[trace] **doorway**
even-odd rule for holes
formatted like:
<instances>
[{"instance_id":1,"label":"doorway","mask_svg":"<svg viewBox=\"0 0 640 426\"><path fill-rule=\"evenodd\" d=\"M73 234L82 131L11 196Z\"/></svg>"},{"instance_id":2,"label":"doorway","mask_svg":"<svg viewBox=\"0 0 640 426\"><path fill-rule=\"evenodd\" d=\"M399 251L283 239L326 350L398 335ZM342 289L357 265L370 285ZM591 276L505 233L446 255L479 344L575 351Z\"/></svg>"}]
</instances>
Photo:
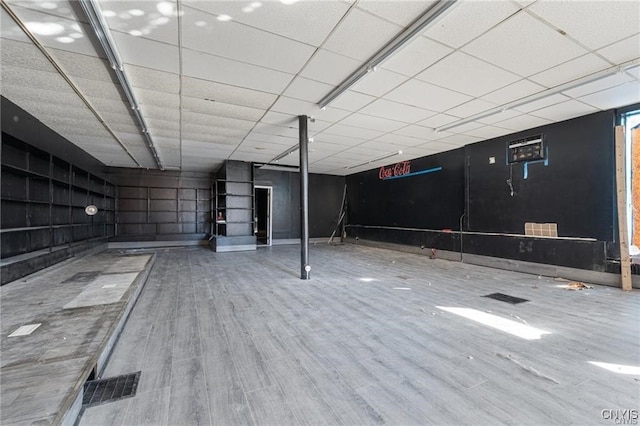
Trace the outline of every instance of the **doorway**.
<instances>
[{"instance_id":1,"label":"doorway","mask_svg":"<svg viewBox=\"0 0 640 426\"><path fill-rule=\"evenodd\" d=\"M272 242L272 187L268 186L255 186L255 205L256 235L257 245L262 246L271 246Z\"/></svg>"}]
</instances>

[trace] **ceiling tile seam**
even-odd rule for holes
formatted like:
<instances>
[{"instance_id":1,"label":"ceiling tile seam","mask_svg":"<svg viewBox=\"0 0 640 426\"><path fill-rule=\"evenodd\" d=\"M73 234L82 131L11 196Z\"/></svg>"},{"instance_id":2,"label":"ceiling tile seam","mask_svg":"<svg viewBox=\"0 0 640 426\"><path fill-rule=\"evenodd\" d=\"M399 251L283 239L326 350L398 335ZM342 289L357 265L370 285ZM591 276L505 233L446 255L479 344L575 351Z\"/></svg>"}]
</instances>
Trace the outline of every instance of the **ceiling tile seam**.
<instances>
[{"instance_id":1,"label":"ceiling tile seam","mask_svg":"<svg viewBox=\"0 0 640 426\"><path fill-rule=\"evenodd\" d=\"M557 27L542 17L531 10L525 10L528 14L550 28L557 32L568 40L572 42L588 52L583 55L578 56L578 58L583 56L587 54L592 54L603 60L611 65L618 65L605 57L601 54L596 51L604 48L604 46L600 48L596 49L592 49L581 42L565 31L561 28ZM543 72L556 67L563 64L559 64L555 66L541 71L539 72ZM573 58L565 62L568 62L577 58ZM617 40L616 43L622 40Z\"/></svg>"},{"instance_id":2,"label":"ceiling tile seam","mask_svg":"<svg viewBox=\"0 0 640 426\"><path fill-rule=\"evenodd\" d=\"M58 72L62 76L72 89L85 104L89 110L93 113L96 118L115 139L125 152L138 167L142 167L140 162L138 161L115 133L74 83L65 73L46 49L18 17L7 3L3 0L1 2L2 7L33 43L49 61Z\"/></svg>"}]
</instances>

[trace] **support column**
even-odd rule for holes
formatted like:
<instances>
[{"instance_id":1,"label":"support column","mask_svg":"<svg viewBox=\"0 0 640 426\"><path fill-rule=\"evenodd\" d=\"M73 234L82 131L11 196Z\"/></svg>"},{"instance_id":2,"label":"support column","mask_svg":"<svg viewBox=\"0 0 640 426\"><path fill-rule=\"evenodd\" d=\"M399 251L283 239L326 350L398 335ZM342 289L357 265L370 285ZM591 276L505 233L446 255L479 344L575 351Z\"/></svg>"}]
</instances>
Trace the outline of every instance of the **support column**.
<instances>
[{"instance_id":1,"label":"support column","mask_svg":"<svg viewBox=\"0 0 640 426\"><path fill-rule=\"evenodd\" d=\"M625 136L624 127L618 125L615 129L616 174L617 202L620 255L622 290L629 291L632 289L632 283L630 263L627 216L627 201L625 171L626 164L625 161Z\"/></svg>"},{"instance_id":2,"label":"support column","mask_svg":"<svg viewBox=\"0 0 640 426\"><path fill-rule=\"evenodd\" d=\"M309 264L309 234L308 211L308 133L307 129L308 123L308 117L305 115L298 116L299 122L299 142L300 164L300 187L301 219L301 279L306 280L310 279L310 272L311 268Z\"/></svg>"}]
</instances>

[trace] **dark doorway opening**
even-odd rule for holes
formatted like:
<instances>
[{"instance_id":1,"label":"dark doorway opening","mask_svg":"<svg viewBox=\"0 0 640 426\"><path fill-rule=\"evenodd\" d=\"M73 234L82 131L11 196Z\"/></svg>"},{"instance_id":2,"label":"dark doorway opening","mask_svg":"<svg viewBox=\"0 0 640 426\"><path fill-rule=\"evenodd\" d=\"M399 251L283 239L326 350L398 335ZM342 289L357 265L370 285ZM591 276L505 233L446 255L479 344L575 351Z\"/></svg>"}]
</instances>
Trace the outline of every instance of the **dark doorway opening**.
<instances>
[{"instance_id":1,"label":"dark doorway opening","mask_svg":"<svg viewBox=\"0 0 640 426\"><path fill-rule=\"evenodd\" d=\"M258 245L271 245L271 195L272 187L260 187L256 186L255 190L256 216L256 237Z\"/></svg>"}]
</instances>

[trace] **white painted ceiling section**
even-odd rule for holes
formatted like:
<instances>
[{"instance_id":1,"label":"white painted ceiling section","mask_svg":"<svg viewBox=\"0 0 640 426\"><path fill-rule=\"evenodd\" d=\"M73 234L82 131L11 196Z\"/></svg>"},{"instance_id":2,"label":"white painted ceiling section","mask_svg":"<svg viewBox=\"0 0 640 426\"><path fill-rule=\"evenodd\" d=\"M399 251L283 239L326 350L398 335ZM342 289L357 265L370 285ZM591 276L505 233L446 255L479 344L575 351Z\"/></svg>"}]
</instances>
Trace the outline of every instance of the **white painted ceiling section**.
<instances>
[{"instance_id":1,"label":"white painted ceiling section","mask_svg":"<svg viewBox=\"0 0 640 426\"><path fill-rule=\"evenodd\" d=\"M266 163L298 143L297 116L304 114L315 118L309 124L311 172L344 175L390 163L445 151L482 140L599 111L640 102L640 4L639 0L610 1L507 0L458 2L414 40L322 110L316 104L431 5L432 1L382 0L128 1L98 0L156 149L166 169L211 172L228 159ZM153 168L157 167L139 126L81 8L76 2L48 0L2 0L67 76L67 82L3 7L1 14L1 94L104 163L111 166ZM297 165L297 152L280 160L278 164ZM370 161L399 151L403 154L378 161Z\"/></svg>"}]
</instances>

